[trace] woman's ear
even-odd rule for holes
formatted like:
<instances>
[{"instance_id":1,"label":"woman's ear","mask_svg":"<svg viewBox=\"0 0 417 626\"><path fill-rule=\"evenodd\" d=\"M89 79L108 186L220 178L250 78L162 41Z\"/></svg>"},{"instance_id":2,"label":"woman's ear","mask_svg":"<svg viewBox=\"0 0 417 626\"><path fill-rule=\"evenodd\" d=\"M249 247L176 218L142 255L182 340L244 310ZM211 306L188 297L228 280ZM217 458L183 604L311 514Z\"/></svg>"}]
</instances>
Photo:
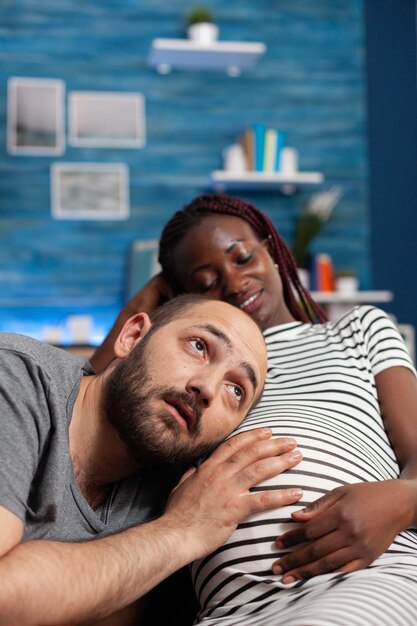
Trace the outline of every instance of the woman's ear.
<instances>
[{"instance_id":1,"label":"woman's ear","mask_svg":"<svg viewBox=\"0 0 417 626\"><path fill-rule=\"evenodd\" d=\"M147 333L152 325L148 314L144 313L137 313L126 321L115 342L114 351L116 357L122 359L126 358L128 355L137 344Z\"/></svg>"}]
</instances>

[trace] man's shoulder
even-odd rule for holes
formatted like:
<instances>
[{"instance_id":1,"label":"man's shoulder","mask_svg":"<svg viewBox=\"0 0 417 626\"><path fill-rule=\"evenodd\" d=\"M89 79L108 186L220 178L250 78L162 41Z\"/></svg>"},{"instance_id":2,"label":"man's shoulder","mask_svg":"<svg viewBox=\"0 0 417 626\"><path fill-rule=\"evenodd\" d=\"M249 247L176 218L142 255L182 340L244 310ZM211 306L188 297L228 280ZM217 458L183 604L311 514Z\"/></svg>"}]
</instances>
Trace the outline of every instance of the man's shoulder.
<instances>
[{"instance_id":1,"label":"man's shoulder","mask_svg":"<svg viewBox=\"0 0 417 626\"><path fill-rule=\"evenodd\" d=\"M29 337L13 333L0 333L0 360L4 369L29 373L35 370L50 379L60 380L63 384L68 375L71 381L75 377L81 376L81 372L93 373L86 360L62 349Z\"/></svg>"},{"instance_id":2,"label":"man's shoulder","mask_svg":"<svg viewBox=\"0 0 417 626\"><path fill-rule=\"evenodd\" d=\"M86 361L82 358L70 353L63 349L38 340L27 336L14 333L0 333L0 351L8 353L13 353L22 357L31 358L35 360L61 360L67 362L82 363Z\"/></svg>"},{"instance_id":3,"label":"man's shoulder","mask_svg":"<svg viewBox=\"0 0 417 626\"><path fill-rule=\"evenodd\" d=\"M27 336L16 333L0 333L0 350L4 350L22 354L35 355L47 345L42 343L42 342ZM52 349L52 346L48 347Z\"/></svg>"}]
</instances>

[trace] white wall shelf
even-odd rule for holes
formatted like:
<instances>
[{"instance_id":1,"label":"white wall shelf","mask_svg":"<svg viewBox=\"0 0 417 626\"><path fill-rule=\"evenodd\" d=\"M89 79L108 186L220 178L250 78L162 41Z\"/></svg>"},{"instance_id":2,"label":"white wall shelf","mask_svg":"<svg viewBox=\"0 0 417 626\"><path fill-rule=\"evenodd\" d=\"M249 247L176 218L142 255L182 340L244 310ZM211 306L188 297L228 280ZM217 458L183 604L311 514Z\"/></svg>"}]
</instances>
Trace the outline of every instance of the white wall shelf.
<instances>
[{"instance_id":1,"label":"white wall shelf","mask_svg":"<svg viewBox=\"0 0 417 626\"><path fill-rule=\"evenodd\" d=\"M238 76L242 70L252 67L261 55L265 53L266 47L264 43L256 42L215 41L209 44L202 44L189 39L166 39L158 38L153 40L148 60L149 65L161 73L169 73L173 68L184 69L224 70L231 76Z\"/></svg>"},{"instance_id":2,"label":"white wall shelf","mask_svg":"<svg viewBox=\"0 0 417 626\"><path fill-rule=\"evenodd\" d=\"M355 306L361 304L373 304L386 303L393 300L393 293L389 291L358 291L352 293L315 291L311 292L313 299L319 304L323 306L330 320L337 320L349 311Z\"/></svg>"},{"instance_id":3,"label":"white wall shelf","mask_svg":"<svg viewBox=\"0 0 417 626\"><path fill-rule=\"evenodd\" d=\"M249 189L262 191L279 190L283 193L288 194L294 193L298 187L309 185L317 185L323 182L324 178L323 174L319 172L303 172L301 171L288 174L278 172L274 173L270 173L253 171L246 171L241 173L231 172L224 170L216 170L211 173L211 182L213 187L218 191L223 191L227 189Z\"/></svg>"},{"instance_id":4,"label":"white wall shelf","mask_svg":"<svg viewBox=\"0 0 417 626\"><path fill-rule=\"evenodd\" d=\"M336 292L314 291L311 294L315 301L321 304L355 304L366 303L370 304L375 303L386 303L393 300L393 293L390 291L363 291L359 290L351 293Z\"/></svg>"}]
</instances>

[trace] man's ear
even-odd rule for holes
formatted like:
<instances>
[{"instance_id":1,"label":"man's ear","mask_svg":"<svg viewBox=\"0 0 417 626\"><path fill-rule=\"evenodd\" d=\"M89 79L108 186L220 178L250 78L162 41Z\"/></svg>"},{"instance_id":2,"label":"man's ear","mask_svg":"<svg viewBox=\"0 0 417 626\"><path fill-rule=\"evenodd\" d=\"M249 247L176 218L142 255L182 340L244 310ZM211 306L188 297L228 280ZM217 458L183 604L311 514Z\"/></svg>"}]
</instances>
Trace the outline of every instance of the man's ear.
<instances>
[{"instance_id":1,"label":"man's ear","mask_svg":"<svg viewBox=\"0 0 417 626\"><path fill-rule=\"evenodd\" d=\"M114 347L114 352L117 358L123 359L126 358L131 351L137 344L147 333L152 325L149 316L145 313L138 313L127 320L117 338Z\"/></svg>"}]
</instances>

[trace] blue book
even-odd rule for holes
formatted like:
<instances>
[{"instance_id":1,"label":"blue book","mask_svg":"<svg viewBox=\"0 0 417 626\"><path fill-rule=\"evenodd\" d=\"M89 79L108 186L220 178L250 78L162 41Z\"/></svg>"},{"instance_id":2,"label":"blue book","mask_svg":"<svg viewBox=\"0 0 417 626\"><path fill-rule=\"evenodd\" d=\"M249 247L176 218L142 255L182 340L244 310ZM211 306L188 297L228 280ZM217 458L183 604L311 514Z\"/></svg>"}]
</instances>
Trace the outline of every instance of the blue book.
<instances>
[{"instance_id":1,"label":"blue book","mask_svg":"<svg viewBox=\"0 0 417 626\"><path fill-rule=\"evenodd\" d=\"M319 287L318 286L318 271L317 254L311 253L309 256L309 274L310 272L309 289L311 291L317 291Z\"/></svg>"},{"instance_id":2,"label":"blue book","mask_svg":"<svg viewBox=\"0 0 417 626\"><path fill-rule=\"evenodd\" d=\"M264 168L264 157L265 135L265 125L261 123L255 123L252 128L253 128L254 138L254 170L257 171L262 172Z\"/></svg>"},{"instance_id":3,"label":"blue book","mask_svg":"<svg viewBox=\"0 0 417 626\"><path fill-rule=\"evenodd\" d=\"M280 166L281 152L283 148L286 144L286 132L281 130L277 130L276 152L275 159L275 171L280 171Z\"/></svg>"}]
</instances>

